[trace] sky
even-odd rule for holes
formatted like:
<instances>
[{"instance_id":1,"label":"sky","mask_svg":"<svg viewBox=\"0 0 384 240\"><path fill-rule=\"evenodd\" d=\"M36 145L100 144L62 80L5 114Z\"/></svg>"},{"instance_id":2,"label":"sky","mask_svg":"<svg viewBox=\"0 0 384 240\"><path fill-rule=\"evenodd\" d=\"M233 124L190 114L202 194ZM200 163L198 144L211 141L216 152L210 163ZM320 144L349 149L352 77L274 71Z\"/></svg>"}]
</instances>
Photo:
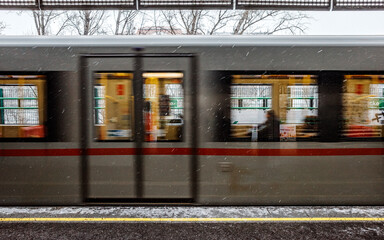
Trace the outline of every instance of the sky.
<instances>
[{"instance_id":1,"label":"sky","mask_svg":"<svg viewBox=\"0 0 384 240\"><path fill-rule=\"evenodd\" d=\"M304 34L307 35L384 35L384 11L305 11L306 14L311 17L307 28ZM17 11L6 11L2 10L0 13L0 21L5 22L7 28L1 33L4 35L31 35L35 32L33 18L30 17L30 13Z\"/></svg>"}]
</instances>

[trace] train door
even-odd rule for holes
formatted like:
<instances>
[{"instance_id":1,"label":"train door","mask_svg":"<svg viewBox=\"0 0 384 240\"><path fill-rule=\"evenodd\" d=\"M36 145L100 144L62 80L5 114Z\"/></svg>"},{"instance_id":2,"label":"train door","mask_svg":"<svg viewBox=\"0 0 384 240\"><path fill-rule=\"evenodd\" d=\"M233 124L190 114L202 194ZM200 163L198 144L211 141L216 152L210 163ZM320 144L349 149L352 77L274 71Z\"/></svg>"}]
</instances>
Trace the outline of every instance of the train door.
<instances>
[{"instance_id":1,"label":"train door","mask_svg":"<svg viewBox=\"0 0 384 240\"><path fill-rule=\"evenodd\" d=\"M194 93L194 85L197 79L192 79L192 58L145 58L143 64L143 80L144 88L143 95L144 109L143 116L145 137L144 135L142 163L143 163L142 180L143 188L142 190L143 198L158 199L182 199L187 200L193 198L192 194L193 162L192 155L193 141L195 134L193 124L196 124L194 110L195 104L193 98L197 96Z\"/></svg>"},{"instance_id":2,"label":"train door","mask_svg":"<svg viewBox=\"0 0 384 240\"><path fill-rule=\"evenodd\" d=\"M85 137L83 143L84 154L83 159L83 193L85 201L152 202L172 201L176 202L193 201L193 156L192 152L195 135L193 131L193 108L194 88L192 76L192 60L191 56L175 55L112 55L92 55L82 57L81 65L83 90L83 133ZM87 123L92 119L92 127Z\"/></svg>"}]
</instances>

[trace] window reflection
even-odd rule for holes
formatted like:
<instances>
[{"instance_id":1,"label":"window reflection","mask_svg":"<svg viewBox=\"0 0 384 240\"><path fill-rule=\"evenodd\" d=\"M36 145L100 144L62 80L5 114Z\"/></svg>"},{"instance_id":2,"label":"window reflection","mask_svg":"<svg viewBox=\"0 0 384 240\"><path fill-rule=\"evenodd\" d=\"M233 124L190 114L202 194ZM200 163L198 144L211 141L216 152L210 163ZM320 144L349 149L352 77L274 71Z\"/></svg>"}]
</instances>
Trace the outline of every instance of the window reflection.
<instances>
[{"instance_id":1,"label":"window reflection","mask_svg":"<svg viewBox=\"0 0 384 240\"><path fill-rule=\"evenodd\" d=\"M96 132L96 139L101 140L132 140L132 134L134 122L133 115L132 73L96 73L96 80L94 88L94 117Z\"/></svg>"},{"instance_id":2,"label":"window reflection","mask_svg":"<svg viewBox=\"0 0 384 240\"><path fill-rule=\"evenodd\" d=\"M318 88L316 84L316 77L311 75L233 75L231 89L231 138L235 141L286 141L307 140L316 138L318 134Z\"/></svg>"},{"instance_id":3,"label":"window reflection","mask_svg":"<svg viewBox=\"0 0 384 240\"><path fill-rule=\"evenodd\" d=\"M143 73L144 83L144 112L145 134L145 141L182 141L183 128L184 124L184 106L183 77L183 73L173 72L162 72L158 73Z\"/></svg>"},{"instance_id":4,"label":"window reflection","mask_svg":"<svg viewBox=\"0 0 384 240\"><path fill-rule=\"evenodd\" d=\"M312 138L318 136L318 117L317 119L318 111L318 86L307 83L308 85L302 84L299 78L297 83L292 83L287 86L287 94L281 94L280 96L282 100L285 105L282 110L286 107L286 116L285 123L287 128L296 128L296 138ZM285 111L281 111L282 116ZM281 128L284 129L284 126Z\"/></svg>"},{"instance_id":5,"label":"window reflection","mask_svg":"<svg viewBox=\"0 0 384 240\"><path fill-rule=\"evenodd\" d=\"M346 75L344 79L343 112L344 112L343 131L343 136L349 138L379 138L383 136L384 112L384 76L380 75Z\"/></svg>"},{"instance_id":6,"label":"window reflection","mask_svg":"<svg viewBox=\"0 0 384 240\"><path fill-rule=\"evenodd\" d=\"M45 85L45 76L39 75L0 75L0 138L41 138L45 137L45 131L44 127L45 119L45 113L44 109L45 101L44 91Z\"/></svg>"}]
</instances>

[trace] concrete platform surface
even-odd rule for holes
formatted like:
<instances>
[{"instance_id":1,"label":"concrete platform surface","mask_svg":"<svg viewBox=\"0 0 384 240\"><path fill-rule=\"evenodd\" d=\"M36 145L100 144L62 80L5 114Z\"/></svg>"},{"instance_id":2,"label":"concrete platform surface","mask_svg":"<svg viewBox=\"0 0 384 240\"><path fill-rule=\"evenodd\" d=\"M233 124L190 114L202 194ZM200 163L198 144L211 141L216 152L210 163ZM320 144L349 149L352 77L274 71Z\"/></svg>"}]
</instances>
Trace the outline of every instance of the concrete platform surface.
<instances>
[{"instance_id":1,"label":"concrete platform surface","mask_svg":"<svg viewBox=\"0 0 384 240\"><path fill-rule=\"evenodd\" d=\"M384 239L384 207L378 206L354 206L340 207L304 206L282 207L251 207L247 206L227 207L183 206L128 206L124 207L102 206L92 207L0 207L0 239Z\"/></svg>"}]
</instances>

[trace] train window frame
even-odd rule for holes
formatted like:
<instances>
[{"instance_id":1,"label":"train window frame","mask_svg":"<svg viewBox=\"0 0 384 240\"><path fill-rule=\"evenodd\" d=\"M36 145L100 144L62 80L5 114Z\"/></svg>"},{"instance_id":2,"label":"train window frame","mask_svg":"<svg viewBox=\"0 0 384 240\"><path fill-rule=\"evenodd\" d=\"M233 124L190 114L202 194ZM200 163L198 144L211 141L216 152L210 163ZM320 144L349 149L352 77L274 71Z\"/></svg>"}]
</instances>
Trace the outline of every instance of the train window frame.
<instances>
[{"instance_id":1,"label":"train window frame","mask_svg":"<svg viewBox=\"0 0 384 240\"><path fill-rule=\"evenodd\" d=\"M47 105L48 90L47 92L48 87L49 77L47 73L39 72L40 73L28 72L0 72L0 85L19 86L28 85L32 85L36 87L37 97L31 99L28 97L24 99L24 97L13 97L12 100L18 100L18 105L17 109L31 109L28 107L21 107L22 103L19 101L28 100L37 100L37 107L33 107L33 109L37 109L38 119L38 124L0 124L1 130L2 132L4 127L5 128L9 127L18 128L19 136L11 137L0 137L0 142L46 142L48 139L48 103ZM27 131L31 131L30 136L22 137L20 132L22 128L26 128L27 127L39 127L38 129L36 128L30 129ZM9 100L8 98L2 97L1 101L5 100Z\"/></svg>"}]
</instances>

